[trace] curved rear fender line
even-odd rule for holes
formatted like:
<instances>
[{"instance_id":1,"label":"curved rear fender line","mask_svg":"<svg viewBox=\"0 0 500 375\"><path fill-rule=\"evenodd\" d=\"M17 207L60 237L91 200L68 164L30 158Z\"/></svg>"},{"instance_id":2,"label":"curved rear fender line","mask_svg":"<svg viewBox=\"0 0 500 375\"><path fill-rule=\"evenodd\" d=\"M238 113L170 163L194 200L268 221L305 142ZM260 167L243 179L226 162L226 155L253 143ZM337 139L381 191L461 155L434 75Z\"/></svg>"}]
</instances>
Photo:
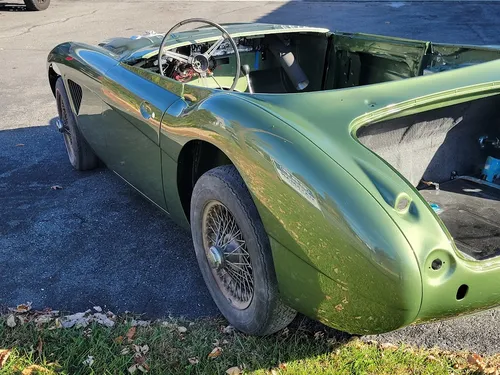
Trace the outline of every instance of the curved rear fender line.
<instances>
[{"instance_id":1,"label":"curved rear fender line","mask_svg":"<svg viewBox=\"0 0 500 375\"><path fill-rule=\"evenodd\" d=\"M353 88L288 95L245 95L246 99L266 109L288 123L321 148L363 186L367 188L386 210L407 237L423 270L433 251L444 250L472 269L478 271L484 267L483 263L465 259L457 249L444 225L427 203L407 180L380 158L374 156L373 152L359 143L352 134L359 126L385 118L397 117L401 115L442 106L444 100L449 105L496 94L500 86L500 76L497 72L500 65L500 60L435 74ZM396 210L395 203L405 195L411 199L410 209L404 214ZM500 270L500 259L493 261Z\"/></svg>"},{"instance_id":2,"label":"curved rear fender line","mask_svg":"<svg viewBox=\"0 0 500 375\"><path fill-rule=\"evenodd\" d=\"M422 283L419 269L414 253L405 237L387 214L362 186L310 141L280 119L255 105L234 95L221 93L207 99L186 115L175 119L166 118L161 131L181 145L197 138L220 149L236 167L249 189L266 229L274 244L273 253L280 290L288 304L307 315L349 332L360 333L389 331L411 323L417 316L421 303ZM297 283L301 271L282 266L293 263L307 269L315 282L307 284ZM197 122L197 117L204 122Z\"/></svg>"}]
</instances>

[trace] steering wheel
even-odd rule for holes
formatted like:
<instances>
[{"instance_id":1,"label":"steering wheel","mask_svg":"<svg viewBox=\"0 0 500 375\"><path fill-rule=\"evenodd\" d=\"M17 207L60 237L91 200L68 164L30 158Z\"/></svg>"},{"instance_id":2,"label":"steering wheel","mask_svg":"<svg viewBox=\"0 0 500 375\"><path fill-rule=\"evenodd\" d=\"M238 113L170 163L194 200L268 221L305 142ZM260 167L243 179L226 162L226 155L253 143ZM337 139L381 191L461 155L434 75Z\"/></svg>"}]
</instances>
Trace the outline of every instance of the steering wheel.
<instances>
[{"instance_id":1,"label":"steering wheel","mask_svg":"<svg viewBox=\"0 0 500 375\"><path fill-rule=\"evenodd\" d=\"M238 81L240 74L240 57L237 45L233 39L223 27L211 21L200 18L190 18L182 21L173 26L165 35L159 47L158 60L158 64L160 69L160 73L164 76L164 71L162 57L165 56L170 57L184 63L189 64L196 73L200 76L201 80L205 87L208 87L206 79L209 68L210 59L219 46L227 39L230 43L234 51L236 58L236 70L232 85L229 90L233 91ZM172 32L179 28L179 27L189 23L205 23L218 29L222 33L222 37L215 42L207 51L202 54L200 53L193 53L188 56L171 51L163 51L166 43Z\"/></svg>"}]
</instances>

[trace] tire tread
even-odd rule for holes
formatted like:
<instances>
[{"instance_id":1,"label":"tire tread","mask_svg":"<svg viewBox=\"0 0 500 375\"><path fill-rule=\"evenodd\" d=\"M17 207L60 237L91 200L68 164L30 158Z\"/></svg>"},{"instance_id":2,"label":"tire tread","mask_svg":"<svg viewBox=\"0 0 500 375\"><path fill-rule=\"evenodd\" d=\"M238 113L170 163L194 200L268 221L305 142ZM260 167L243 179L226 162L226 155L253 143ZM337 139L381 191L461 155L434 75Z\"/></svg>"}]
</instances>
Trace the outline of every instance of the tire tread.
<instances>
[{"instance_id":1,"label":"tire tread","mask_svg":"<svg viewBox=\"0 0 500 375\"><path fill-rule=\"evenodd\" d=\"M244 182L236 168L232 165L227 165L215 168L205 173L202 177L215 178L219 180L231 193L240 204L251 227L254 233L260 255L264 257L266 261L271 263L272 267L263 267L263 271L266 279L270 281L268 287L265 291L267 301L271 306L270 310L265 319L262 319L260 326L253 334L260 335L268 335L276 332L286 327L296 316L296 311L284 304L279 295L277 283L272 262L272 255L269 250L269 245L265 242L268 237L260 218L256 207Z\"/></svg>"}]
</instances>

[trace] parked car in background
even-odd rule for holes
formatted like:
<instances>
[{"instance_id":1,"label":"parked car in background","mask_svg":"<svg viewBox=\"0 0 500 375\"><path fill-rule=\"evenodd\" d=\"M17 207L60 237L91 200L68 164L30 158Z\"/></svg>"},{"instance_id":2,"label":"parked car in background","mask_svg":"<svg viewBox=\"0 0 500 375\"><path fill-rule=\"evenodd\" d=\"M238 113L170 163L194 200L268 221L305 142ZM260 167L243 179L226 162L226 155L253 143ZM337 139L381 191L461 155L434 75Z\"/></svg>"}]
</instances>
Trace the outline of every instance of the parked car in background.
<instances>
[{"instance_id":1,"label":"parked car in background","mask_svg":"<svg viewBox=\"0 0 500 375\"><path fill-rule=\"evenodd\" d=\"M27 9L33 11L39 11L44 10L48 8L50 4L50 0L24 0Z\"/></svg>"},{"instance_id":2,"label":"parked car in background","mask_svg":"<svg viewBox=\"0 0 500 375\"><path fill-rule=\"evenodd\" d=\"M24 0L27 10L32 11L39 11L44 10L48 8L50 4L50 0ZM0 0L0 1L0 7L2 3Z\"/></svg>"}]
</instances>

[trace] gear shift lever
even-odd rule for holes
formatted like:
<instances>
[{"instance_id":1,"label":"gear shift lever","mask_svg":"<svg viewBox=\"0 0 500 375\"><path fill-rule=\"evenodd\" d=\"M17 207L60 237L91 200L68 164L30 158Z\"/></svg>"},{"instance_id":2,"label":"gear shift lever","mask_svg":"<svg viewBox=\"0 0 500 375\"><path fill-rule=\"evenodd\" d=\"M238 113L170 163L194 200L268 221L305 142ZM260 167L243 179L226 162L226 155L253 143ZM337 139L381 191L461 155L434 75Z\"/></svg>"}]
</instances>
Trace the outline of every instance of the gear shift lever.
<instances>
[{"instance_id":1,"label":"gear shift lever","mask_svg":"<svg viewBox=\"0 0 500 375\"><path fill-rule=\"evenodd\" d=\"M250 69L249 65L245 64L244 66L243 64L241 68L246 78L249 92L252 94L254 93L250 80L249 73L250 73Z\"/></svg>"}]
</instances>

